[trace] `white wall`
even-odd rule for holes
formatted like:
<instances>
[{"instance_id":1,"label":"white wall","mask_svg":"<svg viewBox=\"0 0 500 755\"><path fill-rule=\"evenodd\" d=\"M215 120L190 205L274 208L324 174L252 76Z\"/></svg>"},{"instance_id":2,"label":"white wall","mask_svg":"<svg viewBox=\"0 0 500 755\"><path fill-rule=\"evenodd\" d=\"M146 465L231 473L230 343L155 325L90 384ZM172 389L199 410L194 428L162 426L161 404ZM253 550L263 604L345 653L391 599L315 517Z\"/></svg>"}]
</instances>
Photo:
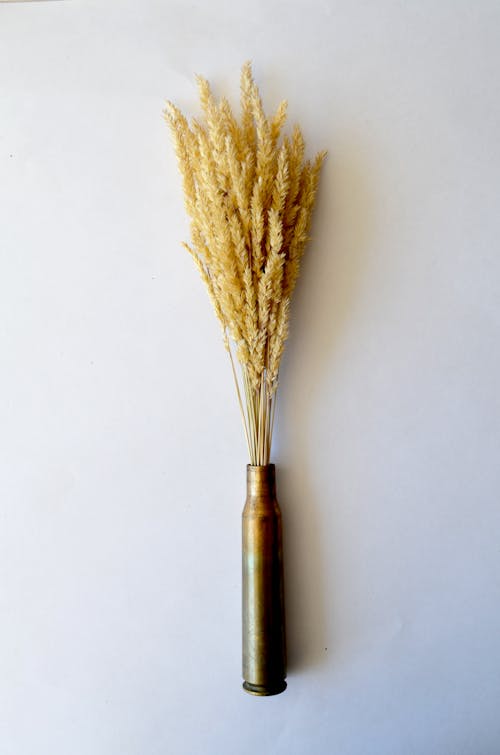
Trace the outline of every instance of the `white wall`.
<instances>
[{"instance_id":1,"label":"white wall","mask_svg":"<svg viewBox=\"0 0 500 755\"><path fill-rule=\"evenodd\" d=\"M500 7L497 2L317 0L189 3L155 0L70 1L0 4L0 356L0 755L207 755L264 753L364 755L494 755L500 751L499 340ZM246 456L230 370L202 284L179 243L188 233L175 157L161 113L165 97L196 113L195 71L209 76L218 93L236 95L240 65L250 57L268 108L284 95L308 138L309 151L329 149L308 257L295 299L292 333L284 361L275 454L285 526L290 669L288 691L277 698L255 699L240 688L240 527Z\"/></svg>"}]
</instances>

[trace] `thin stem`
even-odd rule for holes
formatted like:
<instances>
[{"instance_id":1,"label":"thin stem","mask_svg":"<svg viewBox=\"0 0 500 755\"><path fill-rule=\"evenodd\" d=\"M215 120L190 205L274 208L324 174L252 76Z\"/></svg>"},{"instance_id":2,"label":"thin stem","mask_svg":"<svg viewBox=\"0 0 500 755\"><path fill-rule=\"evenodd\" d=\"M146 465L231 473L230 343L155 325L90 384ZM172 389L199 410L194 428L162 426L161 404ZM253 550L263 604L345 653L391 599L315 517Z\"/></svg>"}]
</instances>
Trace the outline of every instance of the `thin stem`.
<instances>
[{"instance_id":1,"label":"thin stem","mask_svg":"<svg viewBox=\"0 0 500 755\"><path fill-rule=\"evenodd\" d=\"M272 412L270 428L270 444L271 444L274 428L275 415L277 399L277 392L276 389L271 398L272 404Z\"/></svg>"},{"instance_id":2,"label":"thin stem","mask_svg":"<svg viewBox=\"0 0 500 755\"><path fill-rule=\"evenodd\" d=\"M275 415L276 401L276 391L270 396L268 392L266 370L261 376L258 386L254 387L248 371L245 365L241 365L241 376L244 398L241 391L232 351L228 343L228 348L235 385L251 464L256 465L268 465L270 461Z\"/></svg>"},{"instance_id":3,"label":"thin stem","mask_svg":"<svg viewBox=\"0 0 500 755\"><path fill-rule=\"evenodd\" d=\"M244 381L244 386L247 411L248 423L250 438L250 460L253 465L257 463L256 455L257 453L256 446L255 408L253 401L253 394L247 369L244 366L242 369Z\"/></svg>"},{"instance_id":4,"label":"thin stem","mask_svg":"<svg viewBox=\"0 0 500 755\"><path fill-rule=\"evenodd\" d=\"M236 388L237 395L243 424L249 454L251 454L249 436L248 432L246 419L243 407L240 390L231 349L230 345L229 340L227 342L229 355L232 369L233 376Z\"/></svg>"}]
</instances>

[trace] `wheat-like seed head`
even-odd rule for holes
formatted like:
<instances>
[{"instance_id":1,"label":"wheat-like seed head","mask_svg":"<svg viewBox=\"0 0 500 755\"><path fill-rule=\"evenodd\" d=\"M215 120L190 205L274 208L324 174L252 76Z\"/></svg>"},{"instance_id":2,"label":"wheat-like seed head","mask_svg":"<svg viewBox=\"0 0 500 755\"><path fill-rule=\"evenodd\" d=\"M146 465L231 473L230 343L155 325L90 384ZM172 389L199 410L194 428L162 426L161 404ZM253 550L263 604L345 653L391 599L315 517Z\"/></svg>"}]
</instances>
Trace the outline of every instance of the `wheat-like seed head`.
<instances>
[{"instance_id":1,"label":"wheat-like seed head","mask_svg":"<svg viewBox=\"0 0 500 755\"><path fill-rule=\"evenodd\" d=\"M169 101L164 114L172 132L183 181L186 209L191 219L191 245L183 244L194 259L204 281L223 332L224 343L230 354L232 341L242 370L246 412L237 386L252 463L268 463L272 431L273 401L277 386L279 365L288 331L290 305L310 227L312 211L321 168L326 152L319 152L312 162L304 159L304 141L300 128L295 125L291 137L280 138L286 120L287 102L282 101L273 117L265 116L258 88L253 79L250 63L245 63L241 72L241 120L236 119L226 98L216 102L208 82L201 76L196 77L205 120L204 125L193 119L190 125L178 108Z\"/></svg>"}]
</instances>

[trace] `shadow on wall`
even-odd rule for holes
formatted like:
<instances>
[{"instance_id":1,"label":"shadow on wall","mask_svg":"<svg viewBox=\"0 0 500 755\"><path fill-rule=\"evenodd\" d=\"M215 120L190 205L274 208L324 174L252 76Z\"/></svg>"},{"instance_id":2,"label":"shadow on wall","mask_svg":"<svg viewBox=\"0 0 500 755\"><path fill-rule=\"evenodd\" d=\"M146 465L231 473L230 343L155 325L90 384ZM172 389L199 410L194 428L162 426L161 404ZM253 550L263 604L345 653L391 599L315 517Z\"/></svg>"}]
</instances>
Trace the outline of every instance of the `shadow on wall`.
<instances>
[{"instance_id":1,"label":"shadow on wall","mask_svg":"<svg viewBox=\"0 0 500 755\"><path fill-rule=\"evenodd\" d=\"M310 431L311 419L321 417L321 397L335 390L329 365L335 361L335 345L345 337L364 282L365 261L369 253L373 226L372 202L367 180L369 160L351 140L343 140L337 135L332 141L335 145L335 153L328 156L321 179L312 230L312 241L306 251L292 310L291 337L286 349L280 374L279 415L275 435L278 495L283 518L288 659L288 670L292 672L321 664L328 655L335 654L341 642L335 608L337 540L334 525L331 531L325 529L329 521L335 521L335 509L342 506L342 501L335 500L335 469L324 470L324 458L329 459L329 450L321 447L322 472L330 482L328 488L315 482L314 465L317 454L314 436ZM321 437L329 444L334 439L335 428L321 427ZM330 509L333 518L324 516Z\"/></svg>"}]
</instances>

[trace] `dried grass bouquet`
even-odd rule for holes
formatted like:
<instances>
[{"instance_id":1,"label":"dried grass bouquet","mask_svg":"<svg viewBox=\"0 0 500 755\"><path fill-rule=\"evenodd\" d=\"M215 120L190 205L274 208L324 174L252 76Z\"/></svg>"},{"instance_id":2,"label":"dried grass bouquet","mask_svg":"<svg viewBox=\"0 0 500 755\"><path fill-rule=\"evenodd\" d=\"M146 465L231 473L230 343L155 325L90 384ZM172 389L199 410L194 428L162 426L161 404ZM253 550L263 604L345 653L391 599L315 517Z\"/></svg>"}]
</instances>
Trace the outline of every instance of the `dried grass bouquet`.
<instances>
[{"instance_id":1,"label":"dried grass bouquet","mask_svg":"<svg viewBox=\"0 0 500 755\"><path fill-rule=\"evenodd\" d=\"M202 76L197 77L200 98L206 123L193 119L191 124L174 104L169 101L164 114L173 135L183 182L186 208L191 220L191 244L183 244L194 260L204 281L221 327L225 346L230 356L251 464L269 465L279 367L289 326L290 304L308 235L320 171L326 152L319 152L312 162L304 158L304 137L296 124L290 136L281 136L287 113L287 102L282 100L272 118L265 115L259 91L253 79L250 63L246 63L241 70L241 120L236 119L226 98L215 100L208 82ZM239 376L234 365L233 350L241 367Z\"/></svg>"}]
</instances>

